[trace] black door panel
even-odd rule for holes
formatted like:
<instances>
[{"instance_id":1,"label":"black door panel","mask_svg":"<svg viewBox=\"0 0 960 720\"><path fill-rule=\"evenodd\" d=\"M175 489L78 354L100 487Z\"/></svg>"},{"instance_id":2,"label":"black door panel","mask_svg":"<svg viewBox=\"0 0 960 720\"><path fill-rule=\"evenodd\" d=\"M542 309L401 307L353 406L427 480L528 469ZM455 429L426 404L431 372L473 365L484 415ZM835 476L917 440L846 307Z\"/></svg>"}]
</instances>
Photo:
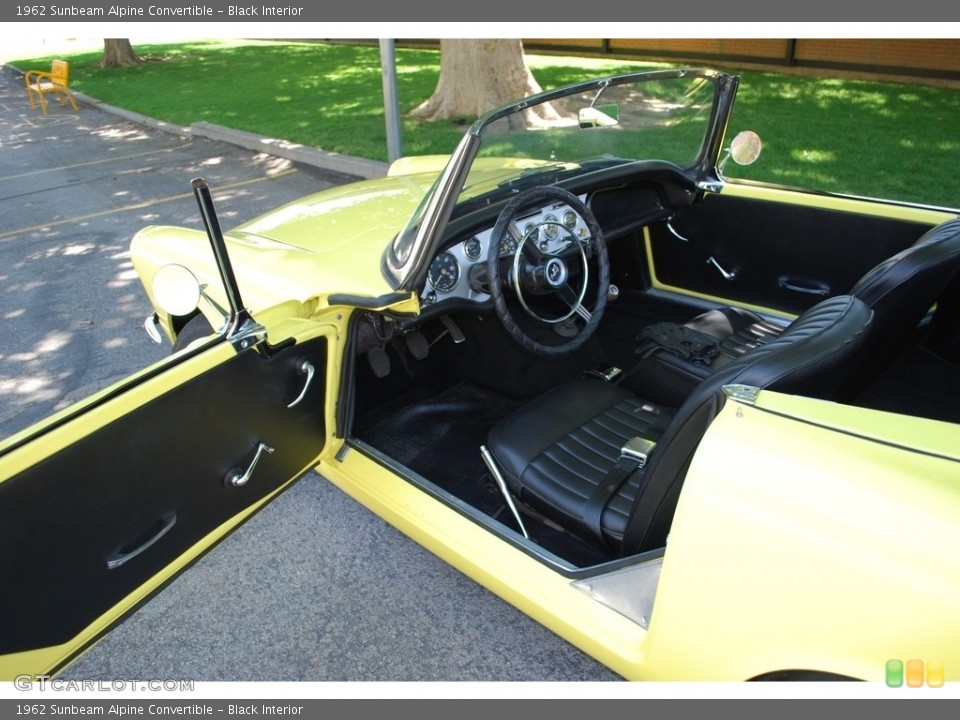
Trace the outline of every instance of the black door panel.
<instances>
[{"instance_id":1,"label":"black door panel","mask_svg":"<svg viewBox=\"0 0 960 720\"><path fill-rule=\"evenodd\" d=\"M664 223L651 227L652 254L657 278L663 284L743 304L759 306L798 314L826 296L846 293L871 267L915 242L931 225L863 214L725 195L707 195L702 203L678 209L671 226L685 241L670 232Z\"/></svg>"},{"instance_id":2,"label":"black door panel","mask_svg":"<svg viewBox=\"0 0 960 720\"><path fill-rule=\"evenodd\" d=\"M325 436L323 379L327 353L326 340L321 338L263 357L254 350L243 351L227 362L158 397L0 484L0 572L11 581L0 595L0 655L67 642L219 526L310 468L322 450ZM253 461L260 442L268 445L245 483L237 487L225 481L233 472L242 474ZM306 380L298 365L306 359L316 370L316 379L300 403L287 407L300 394Z\"/></svg>"}]
</instances>

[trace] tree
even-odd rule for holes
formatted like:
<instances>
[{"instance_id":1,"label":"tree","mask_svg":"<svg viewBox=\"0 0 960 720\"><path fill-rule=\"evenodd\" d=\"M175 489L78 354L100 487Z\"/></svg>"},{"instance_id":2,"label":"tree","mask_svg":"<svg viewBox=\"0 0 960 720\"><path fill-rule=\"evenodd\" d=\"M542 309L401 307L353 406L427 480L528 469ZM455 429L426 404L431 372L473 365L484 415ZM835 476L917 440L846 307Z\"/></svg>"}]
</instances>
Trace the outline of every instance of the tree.
<instances>
[{"instance_id":1,"label":"tree","mask_svg":"<svg viewBox=\"0 0 960 720\"><path fill-rule=\"evenodd\" d=\"M524 96L542 91L526 63L521 39L440 39L440 75L437 87L431 97L411 112L412 117L430 120L462 120L471 121L491 109ZM542 120L553 119L550 107L539 108L538 117Z\"/></svg>"},{"instance_id":2,"label":"tree","mask_svg":"<svg viewBox=\"0 0 960 720\"><path fill-rule=\"evenodd\" d=\"M104 55L97 64L100 67L125 67L135 65L144 61L137 55L128 39L104 39Z\"/></svg>"}]
</instances>

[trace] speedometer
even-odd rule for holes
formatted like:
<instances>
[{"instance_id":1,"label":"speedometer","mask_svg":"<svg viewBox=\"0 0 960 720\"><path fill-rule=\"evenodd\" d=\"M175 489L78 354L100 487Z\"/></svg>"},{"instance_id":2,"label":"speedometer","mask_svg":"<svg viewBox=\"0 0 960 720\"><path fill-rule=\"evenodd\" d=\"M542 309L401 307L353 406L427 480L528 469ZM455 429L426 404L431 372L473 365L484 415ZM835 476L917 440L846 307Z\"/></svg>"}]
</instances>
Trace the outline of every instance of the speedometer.
<instances>
[{"instance_id":1,"label":"speedometer","mask_svg":"<svg viewBox=\"0 0 960 720\"><path fill-rule=\"evenodd\" d=\"M508 230L500 240L498 251L501 257L514 254L517 249L517 242L513 235Z\"/></svg>"},{"instance_id":2,"label":"speedometer","mask_svg":"<svg viewBox=\"0 0 960 720\"><path fill-rule=\"evenodd\" d=\"M455 288L459 281L460 273L460 266L456 258L452 253L445 251L438 255L432 262L429 268L428 274L428 278L431 284L436 291L442 293L446 293L451 291Z\"/></svg>"}]
</instances>

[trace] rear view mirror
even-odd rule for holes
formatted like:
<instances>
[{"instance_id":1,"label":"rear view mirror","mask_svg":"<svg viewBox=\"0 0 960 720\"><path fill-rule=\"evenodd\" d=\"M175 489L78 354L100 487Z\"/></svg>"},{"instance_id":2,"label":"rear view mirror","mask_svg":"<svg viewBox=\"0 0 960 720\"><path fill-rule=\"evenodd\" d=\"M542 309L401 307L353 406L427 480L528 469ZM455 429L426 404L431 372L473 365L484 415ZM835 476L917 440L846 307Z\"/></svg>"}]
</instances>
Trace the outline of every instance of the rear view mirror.
<instances>
[{"instance_id":1,"label":"rear view mirror","mask_svg":"<svg viewBox=\"0 0 960 720\"><path fill-rule=\"evenodd\" d=\"M619 106L615 102L610 104L594 105L580 109L578 115L579 127L584 128L614 126L619 124Z\"/></svg>"}]
</instances>

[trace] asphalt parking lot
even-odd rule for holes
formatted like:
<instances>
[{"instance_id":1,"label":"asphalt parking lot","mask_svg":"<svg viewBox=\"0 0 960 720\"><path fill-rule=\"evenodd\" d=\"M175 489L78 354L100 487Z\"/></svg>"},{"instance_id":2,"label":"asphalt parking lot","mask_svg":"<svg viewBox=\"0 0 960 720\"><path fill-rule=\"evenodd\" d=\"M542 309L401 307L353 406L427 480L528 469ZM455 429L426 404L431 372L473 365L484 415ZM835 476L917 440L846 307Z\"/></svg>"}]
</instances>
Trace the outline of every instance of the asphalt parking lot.
<instances>
[{"instance_id":1,"label":"asphalt parking lot","mask_svg":"<svg viewBox=\"0 0 960 720\"><path fill-rule=\"evenodd\" d=\"M143 679L228 681L610 681L617 676L397 532L312 472L151 600L63 673L66 679ZM164 356L167 348L150 343L141 326L150 309L129 262L127 246L134 232L147 224L203 226L189 183L198 175L209 182L224 229L307 193L356 179L339 166L332 170L169 127L167 132L83 101L78 111L52 104L48 117L30 108L19 73L6 67L0 73L0 293L0 437L4 437Z\"/></svg>"}]
</instances>

